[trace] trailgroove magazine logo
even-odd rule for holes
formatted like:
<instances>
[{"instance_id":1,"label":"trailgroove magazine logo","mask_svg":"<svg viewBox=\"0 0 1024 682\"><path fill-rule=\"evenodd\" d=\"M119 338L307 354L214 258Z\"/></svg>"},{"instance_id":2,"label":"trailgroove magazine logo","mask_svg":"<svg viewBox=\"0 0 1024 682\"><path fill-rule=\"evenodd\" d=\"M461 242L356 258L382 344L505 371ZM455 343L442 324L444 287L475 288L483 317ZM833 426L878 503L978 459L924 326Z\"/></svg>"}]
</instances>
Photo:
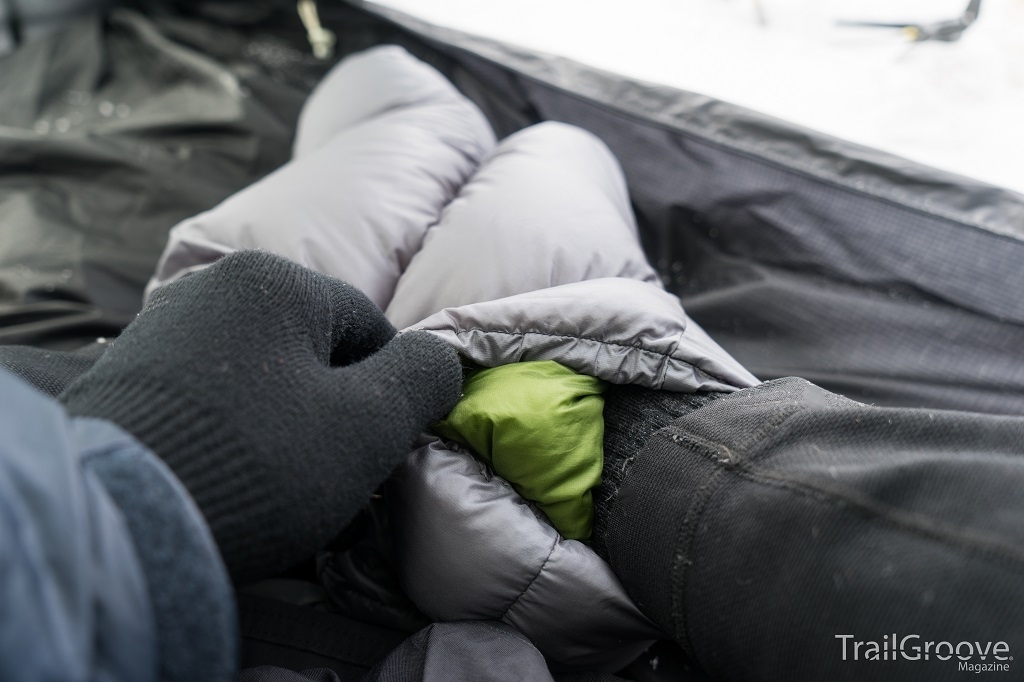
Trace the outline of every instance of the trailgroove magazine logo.
<instances>
[{"instance_id":1,"label":"trailgroove magazine logo","mask_svg":"<svg viewBox=\"0 0 1024 682\"><path fill-rule=\"evenodd\" d=\"M842 661L888 661L905 660L909 661L934 660L947 661L956 658L959 671L976 672L1008 672L1013 658L1007 642L956 642L923 640L918 634L909 634L897 639L897 634L884 635L882 641L858 640L851 634L835 635L842 643Z\"/></svg>"}]
</instances>

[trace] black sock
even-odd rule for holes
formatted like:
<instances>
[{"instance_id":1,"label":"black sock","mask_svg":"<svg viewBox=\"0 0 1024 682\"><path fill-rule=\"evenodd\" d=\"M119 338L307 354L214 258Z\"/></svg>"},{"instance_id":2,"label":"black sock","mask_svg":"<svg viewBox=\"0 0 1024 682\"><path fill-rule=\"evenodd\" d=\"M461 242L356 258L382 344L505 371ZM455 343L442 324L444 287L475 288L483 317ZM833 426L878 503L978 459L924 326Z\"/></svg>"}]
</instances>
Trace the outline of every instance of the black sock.
<instances>
[{"instance_id":1,"label":"black sock","mask_svg":"<svg viewBox=\"0 0 1024 682\"><path fill-rule=\"evenodd\" d=\"M610 511L629 466L653 433L679 418L726 394L722 393L680 393L656 390L632 385L612 385L605 395L604 417L605 421L604 462L601 484L594 494L595 514L591 545L600 556L606 557L603 541Z\"/></svg>"}]
</instances>

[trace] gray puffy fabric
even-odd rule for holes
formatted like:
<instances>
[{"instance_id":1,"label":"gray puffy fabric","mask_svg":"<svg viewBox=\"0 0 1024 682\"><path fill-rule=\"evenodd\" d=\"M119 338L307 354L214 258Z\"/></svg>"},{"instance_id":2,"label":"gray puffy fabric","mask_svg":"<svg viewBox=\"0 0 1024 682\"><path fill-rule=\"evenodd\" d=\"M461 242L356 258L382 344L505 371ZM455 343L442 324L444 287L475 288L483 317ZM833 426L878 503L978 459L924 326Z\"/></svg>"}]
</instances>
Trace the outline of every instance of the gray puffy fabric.
<instances>
[{"instance_id":1,"label":"gray puffy fabric","mask_svg":"<svg viewBox=\"0 0 1024 682\"><path fill-rule=\"evenodd\" d=\"M455 90L440 74L397 47L385 46L352 56L335 68L312 94L301 115L293 160L210 210L174 226L146 294L186 273L201 269L231 251L255 248L269 251L354 284L383 309L389 302L398 278L420 246L426 231L494 143L494 136L479 110Z\"/></svg>"},{"instance_id":2,"label":"gray puffy fabric","mask_svg":"<svg viewBox=\"0 0 1024 682\"><path fill-rule=\"evenodd\" d=\"M434 333L478 366L495 366L527 360L552 360L609 382L685 392L730 392L758 381L686 316L678 298L666 292L642 253L623 175L615 157L598 137L572 126L550 122L523 129L496 144L480 113L435 72L396 47L383 47L348 57L327 75L302 111L292 162L270 176L175 229L151 287L159 286L238 248L268 249L363 288L397 327ZM386 499L402 586L419 609L437 621L498 620L525 633L554 668L616 670L635 658L659 633L630 600L610 567L585 544L561 538L545 517L469 453L438 440L415 451L387 483Z\"/></svg>"},{"instance_id":3,"label":"gray puffy fabric","mask_svg":"<svg viewBox=\"0 0 1024 682\"><path fill-rule=\"evenodd\" d=\"M432 229L399 282L394 300L386 312L399 329L417 322L439 310L600 277L620 277L655 283L659 280L642 252L621 169L604 143L580 128L548 121L522 130L503 140L451 204L447 206L437 226Z\"/></svg>"},{"instance_id":4,"label":"gray puffy fabric","mask_svg":"<svg viewBox=\"0 0 1024 682\"><path fill-rule=\"evenodd\" d=\"M434 441L416 450L392 475L386 488L400 580L406 592L426 615L436 620L498 620L518 627L558 668L615 671L631 661L662 634L633 604L609 566L582 542L562 539L542 514L470 454L450 448L442 441Z\"/></svg>"}]
</instances>

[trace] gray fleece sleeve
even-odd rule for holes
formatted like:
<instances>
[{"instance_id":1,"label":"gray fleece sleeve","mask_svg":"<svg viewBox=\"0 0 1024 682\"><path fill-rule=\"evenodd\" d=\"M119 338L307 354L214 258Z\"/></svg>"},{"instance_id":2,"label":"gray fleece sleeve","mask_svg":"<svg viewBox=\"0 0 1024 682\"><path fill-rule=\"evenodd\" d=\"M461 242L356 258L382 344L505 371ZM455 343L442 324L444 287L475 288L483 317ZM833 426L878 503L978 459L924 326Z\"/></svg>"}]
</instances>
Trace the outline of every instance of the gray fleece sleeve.
<instances>
[{"instance_id":1,"label":"gray fleece sleeve","mask_svg":"<svg viewBox=\"0 0 1024 682\"><path fill-rule=\"evenodd\" d=\"M69 419L61 406L4 371L0 373L0 567L0 679L213 680L231 680L237 662L237 625L230 582L198 510L168 469L144 446L113 424L93 419Z\"/></svg>"}]
</instances>

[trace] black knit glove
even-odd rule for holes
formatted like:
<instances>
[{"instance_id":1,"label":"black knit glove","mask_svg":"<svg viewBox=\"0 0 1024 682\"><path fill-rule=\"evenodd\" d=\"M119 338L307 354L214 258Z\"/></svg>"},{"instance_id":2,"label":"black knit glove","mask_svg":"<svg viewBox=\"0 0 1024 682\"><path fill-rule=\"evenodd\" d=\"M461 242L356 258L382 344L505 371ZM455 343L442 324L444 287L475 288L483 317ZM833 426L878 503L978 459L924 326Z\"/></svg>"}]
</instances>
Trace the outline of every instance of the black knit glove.
<instances>
[{"instance_id":1,"label":"black knit glove","mask_svg":"<svg viewBox=\"0 0 1024 682\"><path fill-rule=\"evenodd\" d=\"M0 345L0 367L12 372L45 394L55 397L83 373L91 367L106 349L108 344L104 342L96 342L74 351L58 351L26 346Z\"/></svg>"},{"instance_id":2,"label":"black knit glove","mask_svg":"<svg viewBox=\"0 0 1024 682\"><path fill-rule=\"evenodd\" d=\"M229 570L237 583L272 575L311 555L333 537L363 505L427 425L447 414L461 393L461 370L455 351L426 333L407 333L389 342L396 332L373 303L352 286L264 252L238 252L201 272L157 290L143 311L93 366L59 396L71 414L105 418L126 429L162 457L185 485L207 519Z\"/></svg>"}]
</instances>

